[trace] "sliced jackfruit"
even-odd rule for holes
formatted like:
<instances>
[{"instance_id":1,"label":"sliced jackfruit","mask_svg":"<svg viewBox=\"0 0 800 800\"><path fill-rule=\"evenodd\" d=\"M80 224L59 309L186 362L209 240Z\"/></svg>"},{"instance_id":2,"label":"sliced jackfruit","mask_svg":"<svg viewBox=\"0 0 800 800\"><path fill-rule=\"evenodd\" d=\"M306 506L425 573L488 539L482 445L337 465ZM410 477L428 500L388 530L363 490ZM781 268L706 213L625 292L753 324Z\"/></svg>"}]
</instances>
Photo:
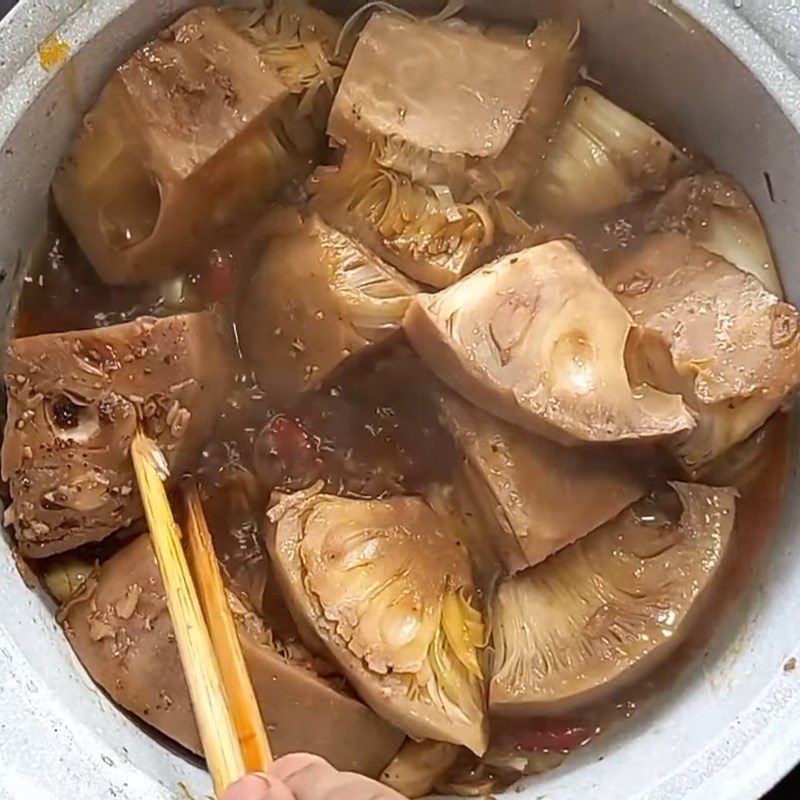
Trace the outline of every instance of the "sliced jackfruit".
<instances>
[{"instance_id":1,"label":"sliced jackfruit","mask_svg":"<svg viewBox=\"0 0 800 800\"><path fill-rule=\"evenodd\" d=\"M256 45L261 55L278 73L284 84L295 94L314 95L323 88L332 101L337 79L342 75L342 68L334 63L336 43L341 30L341 24L334 18L303 0L272 0L263 6L252 9L226 8L221 13L228 23Z\"/></svg>"},{"instance_id":2,"label":"sliced jackfruit","mask_svg":"<svg viewBox=\"0 0 800 800\"><path fill-rule=\"evenodd\" d=\"M555 241L502 257L435 295L416 295L402 323L410 341L427 365L457 392L483 409L534 432L565 444L665 438L691 429L695 423L679 395L670 395L645 385L631 387L624 363L625 346L635 322L569 242Z\"/></svg>"},{"instance_id":3,"label":"sliced jackfruit","mask_svg":"<svg viewBox=\"0 0 800 800\"><path fill-rule=\"evenodd\" d=\"M490 709L499 714L556 715L597 700L640 678L676 648L686 634L713 582L729 543L735 515L735 490L674 482L672 486L682 508L677 520L648 508L637 513L635 506L542 564L502 583L494 600L491 615L491 656ZM671 498L664 497L665 512Z\"/></svg>"},{"instance_id":4,"label":"sliced jackfruit","mask_svg":"<svg viewBox=\"0 0 800 800\"><path fill-rule=\"evenodd\" d=\"M372 153L359 146L349 150L338 167L321 169L316 172L314 207L330 222L360 238L384 258L409 277L431 286L442 287L452 284L476 265L483 250L493 242L496 226L494 208L497 201L464 203L456 203L446 186L430 187L379 164Z\"/></svg>"},{"instance_id":5,"label":"sliced jackfruit","mask_svg":"<svg viewBox=\"0 0 800 800\"><path fill-rule=\"evenodd\" d=\"M109 284L134 284L167 280L207 254L222 231L257 218L279 187L289 178L307 175L312 157L322 145L326 105L317 114L305 113L307 82L290 78L262 54L262 47L236 30L213 8L200 8L190 11L138 51L118 69L87 116L80 133L54 177L53 191L57 207L100 277ZM330 96L327 74L319 79Z\"/></svg>"},{"instance_id":6,"label":"sliced jackfruit","mask_svg":"<svg viewBox=\"0 0 800 800\"><path fill-rule=\"evenodd\" d=\"M607 282L638 324L626 355L631 376L667 391L680 392L697 417L697 426L689 436L673 442L674 449L690 470L708 462L755 431L786 399L800 383L800 315L796 309L768 291L759 280L677 233L651 235L640 249L623 258L607 275Z\"/></svg>"},{"instance_id":7,"label":"sliced jackfruit","mask_svg":"<svg viewBox=\"0 0 800 800\"><path fill-rule=\"evenodd\" d=\"M244 300L241 317L241 339L244 350L254 365L262 387L278 402L291 403L302 392L320 385L340 365L396 333L417 286L349 236L341 233L312 215L303 220L298 216L286 232L271 239Z\"/></svg>"},{"instance_id":8,"label":"sliced jackfruit","mask_svg":"<svg viewBox=\"0 0 800 800\"><path fill-rule=\"evenodd\" d=\"M5 351L5 379L8 395L8 414L2 448L2 477L9 482L12 504L8 512L15 526L20 552L29 557L41 558L102 539L141 518L142 510L129 452L132 437L139 423L159 444L176 476L191 465L211 432L232 378L225 344L210 311L157 319L147 318L104 328L39 335L10 340Z\"/></svg>"},{"instance_id":9,"label":"sliced jackfruit","mask_svg":"<svg viewBox=\"0 0 800 800\"><path fill-rule=\"evenodd\" d=\"M455 763L461 751L459 747L450 743L431 740L416 741L408 740L381 775L381 782L398 792L405 798L413 799L427 796L434 788L436 784L448 774Z\"/></svg>"},{"instance_id":10,"label":"sliced jackfruit","mask_svg":"<svg viewBox=\"0 0 800 800\"><path fill-rule=\"evenodd\" d=\"M69 598L59 613L67 638L92 678L121 706L195 753L202 750L162 583L149 535L142 535L111 557L78 593ZM334 682L319 677L309 654L298 644L287 645L273 636L269 626L231 594L228 601L233 612L244 656L275 756L301 750L323 756L339 769L377 776L400 748L404 736L351 695L341 692Z\"/></svg>"},{"instance_id":11,"label":"sliced jackfruit","mask_svg":"<svg viewBox=\"0 0 800 800\"><path fill-rule=\"evenodd\" d=\"M302 630L310 631L327 648L362 697L375 711L417 739L428 738L464 745L481 754L487 747L483 679L477 651L485 644L482 617L472 604L472 578L467 554L443 520L419 497L396 497L385 500L357 500L321 494L318 488L276 497L277 503L268 514L273 524L268 536L268 544L280 583Z\"/></svg>"},{"instance_id":12,"label":"sliced jackfruit","mask_svg":"<svg viewBox=\"0 0 800 800\"><path fill-rule=\"evenodd\" d=\"M327 220L363 239L389 262L414 279L438 288L450 285L477 265L500 231L515 235L520 221L509 205L538 167L549 134L559 114L575 72L571 52L576 33L567 26L543 21L532 35L484 33L475 26L417 20L395 13L374 14L362 32L334 101L328 131L346 150L341 166L319 170L315 185L316 206Z\"/></svg>"},{"instance_id":13,"label":"sliced jackfruit","mask_svg":"<svg viewBox=\"0 0 800 800\"><path fill-rule=\"evenodd\" d=\"M508 196L519 192L537 166L577 70L571 54L576 37L575 28L544 20L531 35L490 35L470 26L415 19L395 13L374 13L360 34L332 108L327 132L342 146L376 145L379 164L418 182L447 185L458 200L469 201L477 197Z\"/></svg>"},{"instance_id":14,"label":"sliced jackfruit","mask_svg":"<svg viewBox=\"0 0 800 800\"><path fill-rule=\"evenodd\" d=\"M480 510L484 537L490 538L508 574L534 565L606 522L644 494L645 483L635 466L620 459L619 454L604 448L585 452L565 447L522 430L488 414L454 395L448 395L441 400L441 420L453 436L461 452L463 476Z\"/></svg>"},{"instance_id":15,"label":"sliced jackfruit","mask_svg":"<svg viewBox=\"0 0 800 800\"><path fill-rule=\"evenodd\" d=\"M532 186L532 196L538 208L553 214L578 216L602 213L634 200L646 191L662 191L688 166L688 159L666 139L652 128L589 87L581 86L573 93L543 165Z\"/></svg>"},{"instance_id":16,"label":"sliced jackfruit","mask_svg":"<svg viewBox=\"0 0 800 800\"><path fill-rule=\"evenodd\" d=\"M759 279L768 291L780 298L784 296L781 282L773 257L765 229L757 211L748 196L731 178L714 171L679 179L661 198L646 222L649 232L676 232L688 236L691 240Z\"/></svg>"}]
</instances>

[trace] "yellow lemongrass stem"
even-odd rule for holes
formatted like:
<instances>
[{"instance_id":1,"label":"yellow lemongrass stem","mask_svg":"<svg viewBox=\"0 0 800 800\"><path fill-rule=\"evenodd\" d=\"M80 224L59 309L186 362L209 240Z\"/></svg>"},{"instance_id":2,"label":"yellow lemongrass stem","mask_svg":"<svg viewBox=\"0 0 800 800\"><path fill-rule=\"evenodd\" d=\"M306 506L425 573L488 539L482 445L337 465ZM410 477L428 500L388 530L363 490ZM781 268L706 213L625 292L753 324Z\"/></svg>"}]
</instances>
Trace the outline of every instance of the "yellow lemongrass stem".
<instances>
[{"instance_id":1,"label":"yellow lemongrass stem","mask_svg":"<svg viewBox=\"0 0 800 800\"><path fill-rule=\"evenodd\" d=\"M183 493L186 511L185 536L190 566L219 665L245 765L248 772L266 771L273 759L268 739L245 662L233 618L227 600L226 593L203 510L199 492L195 481L187 481Z\"/></svg>"},{"instance_id":2,"label":"yellow lemongrass stem","mask_svg":"<svg viewBox=\"0 0 800 800\"><path fill-rule=\"evenodd\" d=\"M221 796L227 787L244 774L245 769L238 738L231 715L219 667L182 546L180 530L174 520L163 483L165 464L163 456L153 441L137 428L131 446L131 454L156 558L164 585L169 610L202 744L217 795Z\"/></svg>"}]
</instances>

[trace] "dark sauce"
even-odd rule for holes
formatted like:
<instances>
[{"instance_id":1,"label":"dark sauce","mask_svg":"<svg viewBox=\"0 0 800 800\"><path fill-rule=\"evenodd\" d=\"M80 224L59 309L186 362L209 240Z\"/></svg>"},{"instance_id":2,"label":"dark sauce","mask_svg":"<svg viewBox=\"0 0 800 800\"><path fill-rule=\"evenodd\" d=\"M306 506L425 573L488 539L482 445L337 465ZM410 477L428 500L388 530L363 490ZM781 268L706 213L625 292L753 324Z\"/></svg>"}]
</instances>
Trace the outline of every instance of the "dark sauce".
<instances>
[{"instance_id":1,"label":"dark sauce","mask_svg":"<svg viewBox=\"0 0 800 800\"><path fill-rule=\"evenodd\" d=\"M400 338L395 345L363 361L290 408L280 407L261 389L237 347L231 347L237 376L214 433L195 467L220 561L232 584L273 627L278 636L290 640L297 633L275 584L263 538L263 513L272 491L293 491L322 480L327 491L354 497L378 497L401 493L421 493L434 484L449 483L458 458L455 447L439 423L428 389L435 380ZM520 771L530 774L557 767L569 753L585 746L667 692L686 663L703 655L723 610L734 603L751 580L780 513L788 463L788 416L779 412L755 435L710 466L698 480L737 487L740 493L735 532L722 575L708 603L714 607L713 624L699 622L674 656L630 690L565 718L491 719L492 745L484 761L463 754L442 790L498 791L518 778ZM22 291L15 332L24 335L115 324L138 316L214 307L236 343L235 296L245 290L262 237L251 237L242 247L224 245L211 251L202 270L187 279L191 298L176 310L157 288L112 288L100 282L60 220L54 214ZM616 211L613 218L590 220L571 235L585 255L602 264L613 253L635 242L642 233L646 204L640 203ZM83 548L82 557L102 560L145 527L141 524L105 542ZM684 477L669 461L646 458L654 482ZM63 409L65 424L69 424L69 409Z\"/></svg>"},{"instance_id":2,"label":"dark sauce","mask_svg":"<svg viewBox=\"0 0 800 800\"><path fill-rule=\"evenodd\" d=\"M102 327L129 321L139 316L158 314L164 303L155 289L149 289L112 287L102 282L79 248L71 234L55 211L51 209L45 234L33 254L31 267L25 277L14 325L14 336L25 336L70 330Z\"/></svg>"}]
</instances>

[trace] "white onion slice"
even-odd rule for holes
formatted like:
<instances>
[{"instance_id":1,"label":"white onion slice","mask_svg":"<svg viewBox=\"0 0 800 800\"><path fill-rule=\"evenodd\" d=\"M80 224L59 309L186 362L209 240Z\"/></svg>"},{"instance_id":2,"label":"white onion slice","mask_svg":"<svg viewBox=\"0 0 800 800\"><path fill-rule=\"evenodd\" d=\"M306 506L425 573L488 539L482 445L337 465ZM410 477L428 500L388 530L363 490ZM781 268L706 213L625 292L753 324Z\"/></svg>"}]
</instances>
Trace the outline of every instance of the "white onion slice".
<instances>
[{"instance_id":1,"label":"white onion slice","mask_svg":"<svg viewBox=\"0 0 800 800\"><path fill-rule=\"evenodd\" d=\"M646 190L662 191L689 161L677 148L650 126L616 105L589 87L581 86L574 92L568 104L561 124L533 188L533 198L540 208L548 213L582 216L607 211L635 199Z\"/></svg>"}]
</instances>

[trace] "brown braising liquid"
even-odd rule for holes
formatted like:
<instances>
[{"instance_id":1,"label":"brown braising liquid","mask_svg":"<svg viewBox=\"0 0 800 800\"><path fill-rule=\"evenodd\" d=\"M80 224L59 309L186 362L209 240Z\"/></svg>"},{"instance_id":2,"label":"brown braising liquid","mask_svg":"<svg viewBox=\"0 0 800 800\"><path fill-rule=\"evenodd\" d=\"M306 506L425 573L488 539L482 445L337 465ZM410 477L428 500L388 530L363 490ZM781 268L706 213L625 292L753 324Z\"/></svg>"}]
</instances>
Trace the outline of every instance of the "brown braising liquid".
<instances>
[{"instance_id":1,"label":"brown braising liquid","mask_svg":"<svg viewBox=\"0 0 800 800\"><path fill-rule=\"evenodd\" d=\"M292 623L269 578L260 520L272 489L291 491L322 479L328 491L362 498L421 491L428 485L448 482L456 462L455 448L436 420L436 413L422 386L432 378L400 339L288 409L276 407L257 384L250 369L235 348L237 379L215 432L195 468L202 484L219 558L231 581L258 610L289 628ZM666 691L687 661L701 657L722 615L749 585L780 514L788 464L789 415L778 413L747 442L735 448L698 479L739 488L735 536L717 587L700 612L690 637L671 658L630 691L565 719L493 720L493 752L499 764L516 755L527 759L526 771L536 772L558 765L566 752L582 747ZM14 332L19 336L116 324L144 314L166 314L174 310L158 288L113 288L99 280L59 218L53 213L23 288ZM208 254L208 262L187 280L188 311L207 305L216 308L235 342L235 294L245 289L258 247L223 247ZM602 266L610 254L634 243L641 236L644 207L641 203L615 211L613 218L590 220L572 234L581 251ZM496 786L515 774L467 759L460 766L461 785ZM661 479L682 478L678 469L659 467ZM112 540L91 553L109 554L116 545ZM238 286L224 286L231 273Z\"/></svg>"}]
</instances>

